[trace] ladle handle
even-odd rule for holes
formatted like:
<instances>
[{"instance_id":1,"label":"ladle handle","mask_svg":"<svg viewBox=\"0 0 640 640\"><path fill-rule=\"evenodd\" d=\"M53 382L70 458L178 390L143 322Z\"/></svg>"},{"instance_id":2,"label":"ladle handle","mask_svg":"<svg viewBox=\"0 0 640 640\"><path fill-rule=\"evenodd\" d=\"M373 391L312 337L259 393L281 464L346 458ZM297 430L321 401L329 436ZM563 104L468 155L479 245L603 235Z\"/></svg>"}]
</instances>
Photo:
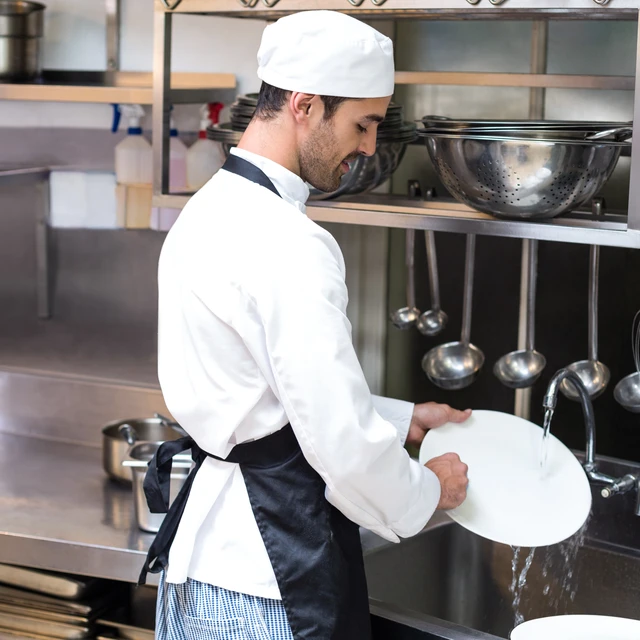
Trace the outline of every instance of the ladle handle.
<instances>
[{"instance_id":1,"label":"ladle handle","mask_svg":"<svg viewBox=\"0 0 640 640\"><path fill-rule=\"evenodd\" d=\"M431 296L431 307L433 311L441 311L441 305L439 283L439 279L437 259L435 240L435 235L433 231L425 231L425 242L429 273L429 277Z\"/></svg>"},{"instance_id":2,"label":"ladle handle","mask_svg":"<svg viewBox=\"0 0 640 640\"><path fill-rule=\"evenodd\" d=\"M591 245L590 250L589 291L589 301L588 305L589 315L588 323L589 337L589 360L594 361L598 360L598 287L600 254L600 247L597 245Z\"/></svg>"},{"instance_id":3,"label":"ladle handle","mask_svg":"<svg viewBox=\"0 0 640 640\"><path fill-rule=\"evenodd\" d=\"M407 278L407 308L415 308L416 304L415 295L415 229L407 229L406 234L406 256Z\"/></svg>"},{"instance_id":4,"label":"ladle handle","mask_svg":"<svg viewBox=\"0 0 640 640\"><path fill-rule=\"evenodd\" d=\"M527 299L527 309L526 348L529 352L534 350L535 336L535 314L536 292L538 264L538 240L526 239L523 242L528 244L528 252L527 275L528 284Z\"/></svg>"},{"instance_id":5,"label":"ladle handle","mask_svg":"<svg viewBox=\"0 0 640 640\"><path fill-rule=\"evenodd\" d=\"M590 361L598 361L598 296L599 292L598 287L600 259L600 249L599 245L592 245L590 250L588 315L588 334L589 338L588 353L588 357ZM592 201L592 214L596 217L602 216L605 204L603 198L594 198Z\"/></svg>"},{"instance_id":6,"label":"ladle handle","mask_svg":"<svg viewBox=\"0 0 640 640\"><path fill-rule=\"evenodd\" d=\"M467 346L470 342L470 334L472 314L472 307L473 289L476 237L473 233L466 236L466 254L463 299L463 316L462 323L461 342Z\"/></svg>"}]
</instances>

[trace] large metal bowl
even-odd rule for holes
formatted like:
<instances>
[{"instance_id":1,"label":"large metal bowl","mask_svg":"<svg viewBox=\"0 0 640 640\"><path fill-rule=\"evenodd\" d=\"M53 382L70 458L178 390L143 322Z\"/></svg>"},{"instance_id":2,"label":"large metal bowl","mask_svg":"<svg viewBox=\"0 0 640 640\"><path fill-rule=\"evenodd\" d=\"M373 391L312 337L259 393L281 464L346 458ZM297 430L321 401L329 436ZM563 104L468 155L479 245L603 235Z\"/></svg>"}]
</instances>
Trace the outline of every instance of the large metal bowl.
<instances>
[{"instance_id":1,"label":"large metal bowl","mask_svg":"<svg viewBox=\"0 0 640 640\"><path fill-rule=\"evenodd\" d=\"M408 142L403 141L379 141L374 155L370 156L359 155L350 166L350 171L343 176L339 188L332 192L323 192L314 188L310 189L310 200L326 200L348 195L354 195L368 192L378 187L389 178L397 168L404 156Z\"/></svg>"},{"instance_id":2,"label":"large metal bowl","mask_svg":"<svg viewBox=\"0 0 640 640\"><path fill-rule=\"evenodd\" d=\"M353 195L370 191L376 188L388 179L396 169L404 156L407 144L416 139L415 126L411 125L405 125L394 134L383 132L378 139L376 153L372 156L359 156L351 165L350 171L342 177L340 188L332 192L323 192L313 187L310 191L310 200L326 200L346 195ZM231 129L231 122L222 124L210 126L207 130L207 137L221 143L227 156L231 148L239 143L243 133Z\"/></svg>"},{"instance_id":3,"label":"large metal bowl","mask_svg":"<svg viewBox=\"0 0 640 640\"><path fill-rule=\"evenodd\" d=\"M478 210L501 218L540 219L556 217L591 200L611 176L623 148L628 147L630 143L601 141L519 139L510 137L418 132L425 142L435 169L446 188L457 200Z\"/></svg>"},{"instance_id":4,"label":"large metal bowl","mask_svg":"<svg viewBox=\"0 0 640 640\"><path fill-rule=\"evenodd\" d=\"M474 120L453 119L442 116L428 115L420 120L425 127L435 127L458 133L472 129L484 128L489 129L524 129L528 128L565 130L578 129L595 130L597 131L621 127L631 127L634 123L630 121L623 122L619 121L579 121L557 120L500 120L496 119Z\"/></svg>"}]
</instances>

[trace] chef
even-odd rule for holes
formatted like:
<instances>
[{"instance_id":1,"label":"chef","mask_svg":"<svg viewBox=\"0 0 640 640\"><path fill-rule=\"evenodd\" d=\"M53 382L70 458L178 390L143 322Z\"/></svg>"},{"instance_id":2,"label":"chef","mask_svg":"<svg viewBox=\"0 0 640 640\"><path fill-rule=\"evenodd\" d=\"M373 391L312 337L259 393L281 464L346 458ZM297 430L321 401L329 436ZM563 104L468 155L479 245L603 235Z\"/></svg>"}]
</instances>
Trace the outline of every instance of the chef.
<instances>
[{"instance_id":1,"label":"chef","mask_svg":"<svg viewBox=\"0 0 640 640\"><path fill-rule=\"evenodd\" d=\"M262 82L256 114L225 166L190 200L164 242L159 265L159 377L166 404L190 437L163 445L149 467L144 487L152 511L167 511L171 456L190 448L195 465L179 496L175 499L150 550L140 581L150 572L162 572L158 594L156 639L163 640L369 640L370 626L359 526L393 542L419 533L436 510L458 507L466 495L467 468L454 453L439 457L423 466L410 458L402 443L420 444L429 428L466 420L470 414L432 403L414 404L371 395L353 347L347 312L344 259L334 237L304 215L310 185L325 191L336 190L352 159L375 152L377 127L384 117L395 87L392 41L358 20L336 12L308 11L285 17L265 29L258 55L258 75Z\"/></svg>"}]
</instances>

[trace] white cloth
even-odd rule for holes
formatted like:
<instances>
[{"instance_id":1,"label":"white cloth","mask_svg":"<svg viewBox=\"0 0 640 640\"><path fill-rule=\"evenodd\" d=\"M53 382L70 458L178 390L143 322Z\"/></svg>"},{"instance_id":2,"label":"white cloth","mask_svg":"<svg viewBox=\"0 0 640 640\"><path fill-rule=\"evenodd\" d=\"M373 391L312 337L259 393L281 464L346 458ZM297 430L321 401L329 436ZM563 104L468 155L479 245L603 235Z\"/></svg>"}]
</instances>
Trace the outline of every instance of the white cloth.
<instances>
[{"instance_id":1,"label":"white cloth","mask_svg":"<svg viewBox=\"0 0 640 640\"><path fill-rule=\"evenodd\" d=\"M284 198L227 171L220 171L189 202L163 244L159 267L159 378L168 409L204 450L225 458L235 444L269 435L290 422L307 460L326 482L326 498L350 519L391 541L418 533L429 520L439 500L440 484L433 473L410 458L400 443L407 435L413 404L371 396L351 342L351 330L346 315L347 297L342 254L332 235L303 215L309 190L299 177L265 158L236 149L231 152L251 161L266 173ZM199 470L169 555L167 582L182 583L187 577L241 593L279 599L280 593L253 514L239 466L208 458Z\"/></svg>"},{"instance_id":2,"label":"white cloth","mask_svg":"<svg viewBox=\"0 0 640 640\"><path fill-rule=\"evenodd\" d=\"M265 82L281 89L318 95L352 98L380 98L390 96L394 93L394 68L393 45L392 40L357 19L335 11L318 10L300 12L284 17L265 28L258 54L258 77Z\"/></svg>"}]
</instances>

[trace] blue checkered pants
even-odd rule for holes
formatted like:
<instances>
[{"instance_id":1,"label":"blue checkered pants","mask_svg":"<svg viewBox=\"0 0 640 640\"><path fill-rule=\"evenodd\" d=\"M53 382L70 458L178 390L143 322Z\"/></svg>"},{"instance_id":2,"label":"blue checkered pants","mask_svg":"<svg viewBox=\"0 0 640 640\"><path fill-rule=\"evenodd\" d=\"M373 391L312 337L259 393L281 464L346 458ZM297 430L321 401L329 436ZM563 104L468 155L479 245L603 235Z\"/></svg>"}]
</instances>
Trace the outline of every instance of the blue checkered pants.
<instances>
[{"instance_id":1,"label":"blue checkered pants","mask_svg":"<svg viewBox=\"0 0 640 640\"><path fill-rule=\"evenodd\" d=\"M183 584L167 584L163 573L159 584L156 612L156 640L293 640L293 636L281 601L246 595L189 579Z\"/></svg>"}]
</instances>

